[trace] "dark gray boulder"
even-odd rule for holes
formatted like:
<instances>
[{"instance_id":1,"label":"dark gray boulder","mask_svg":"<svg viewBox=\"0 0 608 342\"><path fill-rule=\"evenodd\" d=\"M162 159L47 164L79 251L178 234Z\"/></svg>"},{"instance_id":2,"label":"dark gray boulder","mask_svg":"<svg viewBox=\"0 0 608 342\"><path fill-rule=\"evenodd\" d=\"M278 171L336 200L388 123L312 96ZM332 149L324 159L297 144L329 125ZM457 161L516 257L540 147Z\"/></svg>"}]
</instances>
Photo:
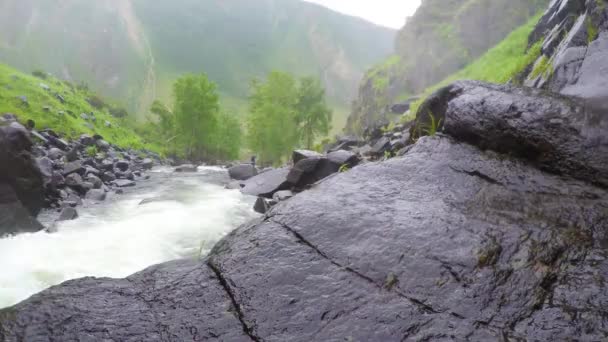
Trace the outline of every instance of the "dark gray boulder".
<instances>
[{"instance_id":1,"label":"dark gray boulder","mask_svg":"<svg viewBox=\"0 0 608 342\"><path fill-rule=\"evenodd\" d=\"M106 193L104 190L100 189L93 189L89 191L88 191L85 198L90 201L99 202L104 201L106 198Z\"/></svg>"},{"instance_id":2,"label":"dark gray boulder","mask_svg":"<svg viewBox=\"0 0 608 342\"><path fill-rule=\"evenodd\" d=\"M375 155L380 155L389 150L391 145L391 141L390 138L386 137L382 137L374 143L374 144L371 148L370 153L371 153Z\"/></svg>"},{"instance_id":3,"label":"dark gray boulder","mask_svg":"<svg viewBox=\"0 0 608 342\"><path fill-rule=\"evenodd\" d=\"M323 156L323 155L317 152L308 150L294 150L292 154L292 161L294 165L298 163L301 160L309 158L318 158Z\"/></svg>"},{"instance_id":4,"label":"dark gray boulder","mask_svg":"<svg viewBox=\"0 0 608 342\"><path fill-rule=\"evenodd\" d=\"M244 181L250 179L258 174L258 170L254 165L250 164L241 164L228 168L228 172L231 179Z\"/></svg>"},{"instance_id":5,"label":"dark gray boulder","mask_svg":"<svg viewBox=\"0 0 608 342\"><path fill-rule=\"evenodd\" d=\"M333 157L337 162L332 161L326 157L315 157L301 160L297 163L294 166L290 171L287 177L288 182L299 188L303 188L319 181L339 171L340 167L344 164L337 163L343 159L336 156Z\"/></svg>"},{"instance_id":6,"label":"dark gray boulder","mask_svg":"<svg viewBox=\"0 0 608 342\"><path fill-rule=\"evenodd\" d=\"M120 160L114 163L114 169L123 172L127 172L130 168L130 163L126 160Z\"/></svg>"},{"instance_id":7,"label":"dark gray boulder","mask_svg":"<svg viewBox=\"0 0 608 342\"><path fill-rule=\"evenodd\" d=\"M198 171L197 166L190 164L186 164L179 166L174 169L174 172L181 173L191 173L196 172Z\"/></svg>"},{"instance_id":8,"label":"dark gray boulder","mask_svg":"<svg viewBox=\"0 0 608 342\"><path fill-rule=\"evenodd\" d=\"M87 134L82 134L79 139L80 144L84 146L91 146L95 145L95 139L91 136Z\"/></svg>"},{"instance_id":9,"label":"dark gray boulder","mask_svg":"<svg viewBox=\"0 0 608 342\"><path fill-rule=\"evenodd\" d=\"M290 190L283 190L276 192L273 196L273 200L278 203L279 202L286 200L293 197L295 194Z\"/></svg>"},{"instance_id":10,"label":"dark gray boulder","mask_svg":"<svg viewBox=\"0 0 608 342\"><path fill-rule=\"evenodd\" d=\"M116 178L115 174L110 171L107 171L102 174L101 175L100 177L104 183L109 183L115 180L116 180Z\"/></svg>"},{"instance_id":11,"label":"dark gray boulder","mask_svg":"<svg viewBox=\"0 0 608 342\"><path fill-rule=\"evenodd\" d=\"M76 173L80 175L84 175L86 171L86 168L82 165L81 161L76 161L70 162L64 165L62 175L67 176L71 174Z\"/></svg>"},{"instance_id":12,"label":"dark gray boulder","mask_svg":"<svg viewBox=\"0 0 608 342\"><path fill-rule=\"evenodd\" d=\"M290 170L286 168L281 168L262 173L244 182L244 186L241 190L244 194L261 197L272 198L273 194L278 191L288 189L291 187L287 180L287 176Z\"/></svg>"},{"instance_id":13,"label":"dark gray boulder","mask_svg":"<svg viewBox=\"0 0 608 342\"><path fill-rule=\"evenodd\" d=\"M59 149L54 147L54 148L49 149L47 156L51 159L54 160L58 160L62 158L64 154L64 152L63 151Z\"/></svg>"},{"instance_id":14,"label":"dark gray boulder","mask_svg":"<svg viewBox=\"0 0 608 342\"><path fill-rule=\"evenodd\" d=\"M271 199L266 198L262 197L258 197L254 205L254 209L257 213L264 214L270 210L277 202Z\"/></svg>"},{"instance_id":15,"label":"dark gray boulder","mask_svg":"<svg viewBox=\"0 0 608 342\"><path fill-rule=\"evenodd\" d=\"M78 215L77 210L72 207L67 207L62 210L58 219L57 218L57 222L74 220L78 218Z\"/></svg>"},{"instance_id":16,"label":"dark gray boulder","mask_svg":"<svg viewBox=\"0 0 608 342\"><path fill-rule=\"evenodd\" d=\"M100 189L103 185L103 183L101 179L93 174L89 174L86 179L89 182L92 184L94 189Z\"/></svg>"},{"instance_id":17,"label":"dark gray boulder","mask_svg":"<svg viewBox=\"0 0 608 342\"><path fill-rule=\"evenodd\" d=\"M516 155L547 171L593 182L608 187L608 112L589 111L585 105L570 98L545 92L541 90L489 84L471 81L465 81L456 83L438 91L423 104L418 114L418 128L428 126L430 119L426 113L434 113L435 119L442 122L442 131L463 141L502 153ZM419 130L416 135L425 134Z\"/></svg>"},{"instance_id":18,"label":"dark gray boulder","mask_svg":"<svg viewBox=\"0 0 608 342\"><path fill-rule=\"evenodd\" d=\"M343 165L347 165L348 167L352 167L356 166L359 162L359 158L354 152L342 150L336 150L338 151L331 152L327 154L327 159L332 163L338 166L338 168Z\"/></svg>"},{"instance_id":19,"label":"dark gray boulder","mask_svg":"<svg viewBox=\"0 0 608 342\"><path fill-rule=\"evenodd\" d=\"M153 160L149 158L146 158L142 160L140 164L143 168L148 170L153 168L152 167L154 166L154 162Z\"/></svg>"},{"instance_id":20,"label":"dark gray boulder","mask_svg":"<svg viewBox=\"0 0 608 342\"><path fill-rule=\"evenodd\" d=\"M38 222L29 210L22 204L17 195L11 186L5 183L0 183L0 238L8 234L13 234L27 232L36 232L44 229L44 226Z\"/></svg>"},{"instance_id":21,"label":"dark gray boulder","mask_svg":"<svg viewBox=\"0 0 608 342\"><path fill-rule=\"evenodd\" d=\"M136 184L134 181L126 179L117 179L112 182L114 185L120 188L128 187L132 187L136 185Z\"/></svg>"},{"instance_id":22,"label":"dark gray boulder","mask_svg":"<svg viewBox=\"0 0 608 342\"><path fill-rule=\"evenodd\" d=\"M119 280L88 278L78 281L67 282L56 294L61 297L71 292L72 300L60 310L55 307L55 303L47 302L42 294L34 297L35 304L23 304L16 311L0 311L0 339L7 342L48 340L55 339L59 341L81 340L100 341L108 340L121 341L161 341L165 340L182 341L249 341L237 314L238 309L213 269L194 260L183 260L152 267L128 278ZM49 318L63 321L61 328L48 331L45 327ZM36 308L37 314L28 314L24 312ZM21 323L26 323L28 327L27 331L21 329ZM74 315L75 312L92 312L82 315ZM35 322L29 321L35 317L41 317ZM16 320L8 320L11 316Z\"/></svg>"},{"instance_id":23,"label":"dark gray boulder","mask_svg":"<svg viewBox=\"0 0 608 342\"><path fill-rule=\"evenodd\" d=\"M17 233L21 231L35 231L43 228L34 218L45 205L45 190L43 176L38 165L31 154L32 146L28 131L22 126L15 122L11 122L8 126L0 127L0 184L2 188L2 210L0 222L0 235Z\"/></svg>"}]
</instances>

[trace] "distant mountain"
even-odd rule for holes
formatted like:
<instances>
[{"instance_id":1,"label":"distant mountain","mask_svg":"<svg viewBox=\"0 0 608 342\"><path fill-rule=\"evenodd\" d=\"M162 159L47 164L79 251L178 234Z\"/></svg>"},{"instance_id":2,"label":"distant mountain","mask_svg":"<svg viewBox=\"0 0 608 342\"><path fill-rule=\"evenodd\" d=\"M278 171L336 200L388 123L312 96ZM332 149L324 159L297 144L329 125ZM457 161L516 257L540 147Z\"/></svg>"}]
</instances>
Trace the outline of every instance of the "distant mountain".
<instances>
[{"instance_id":1,"label":"distant mountain","mask_svg":"<svg viewBox=\"0 0 608 342\"><path fill-rule=\"evenodd\" d=\"M377 26L360 19L340 14L320 6L295 0L25 0L2 0L0 4L0 60L27 71L42 69L64 78L85 82L103 94L120 100L133 110L143 114L154 97L169 99L172 81L182 73L205 72L217 83L229 102L239 104L246 96L251 78L264 76L268 71L276 69L303 75L316 75L322 79L334 104L345 107L354 98L358 83L366 69L391 53L396 31Z\"/></svg>"}]
</instances>

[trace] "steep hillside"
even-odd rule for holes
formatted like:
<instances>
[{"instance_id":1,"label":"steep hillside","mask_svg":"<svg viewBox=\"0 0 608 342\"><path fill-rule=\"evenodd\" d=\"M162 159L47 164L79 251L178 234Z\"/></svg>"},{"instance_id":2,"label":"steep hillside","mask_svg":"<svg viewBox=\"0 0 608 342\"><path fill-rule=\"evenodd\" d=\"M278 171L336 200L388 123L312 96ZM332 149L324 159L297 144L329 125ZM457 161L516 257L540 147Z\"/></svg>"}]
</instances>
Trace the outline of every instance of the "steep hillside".
<instances>
[{"instance_id":1,"label":"steep hillside","mask_svg":"<svg viewBox=\"0 0 608 342\"><path fill-rule=\"evenodd\" d=\"M506 37L513 30L526 22L548 4L549 0L448 0L425 0L412 18L409 19L398 35L394 55L367 72L360 86L358 97L354 104L347 128L351 132L360 133L367 127L375 123L386 119L391 105L406 101L411 97L419 94L426 88L438 82L469 64Z\"/></svg>"},{"instance_id":2,"label":"steep hillside","mask_svg":"<svg viewBox=\"0 0 608 342\"><path fill-rule=\"evenodd\" d=\"M169 98L172 81L183 73L204 71L218 84L228 103L240 108L251 78L262 76L274 69L319 76L323 81L334 104L343 107L349 104L356 93L356 87L365 69L390 54L395 35L393 30L379 27L359 19L339 14L314 4L293 0L233 0L229 1L203 0L154 1L148 0L108 0L98 1L76 0L5 0L0 5L0 60L25 70L44 69L62 78L85 81L105 95L118 98L130 108L143 114L154 97Z\"/></svg>"},{"instance_id":3,"label":"steep hillside","mask_svg":"<svg viewBox=\"0 0 608 342\"><path fill-rule=\"evenodd\" d=\"M103 103L90 91L50 76L43 79L22 73L6 65L0 64L0 114L12 113L22 122L33 119L36 129L52 128L56 132L67 138L75 138L83 134L98 134L108 141L121 147L127 148L161 150L146 143L131 129L127 118L116 118L111 115L109 105ZM92 106L89 102L95 104L98 108Z\"/></svg>"}]
</instances>

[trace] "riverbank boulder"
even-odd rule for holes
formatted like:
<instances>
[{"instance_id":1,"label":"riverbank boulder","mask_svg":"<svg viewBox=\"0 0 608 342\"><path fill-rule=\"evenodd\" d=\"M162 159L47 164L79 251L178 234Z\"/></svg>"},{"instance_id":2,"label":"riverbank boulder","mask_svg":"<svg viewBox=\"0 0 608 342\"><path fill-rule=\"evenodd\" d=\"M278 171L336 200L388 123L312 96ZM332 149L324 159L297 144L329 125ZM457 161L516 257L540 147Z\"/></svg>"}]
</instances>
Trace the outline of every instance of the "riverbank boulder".
<instances>
[{"instance_id":1,"label":"riverbank boulder","mask_svg":"<svg viewBox=\"0 0 608 342\"><path fill-rule=\"evenodd\" d=\"M250 164L238 164L240 165L233 166L228 169L229 177L234 180L238 180L242 181L250 179L258 174L258 170L254 165Z\"/></svg>"},{"instance_id":2,"label":"riverbank boulder","mask_svg":"<svg viewBox=\"0 0 608 342\"><path fill-rule=\"evenodd\" d=\"M446 122L435 136L419 136L403 155L383 162L363 164L328 178L287 201L280 202L259 219L242 226L220 241L202 261L183 260L152 267L126 279L78 279L49 289L13 307L0 311L0 339L10 342L26 340L157 340L170 339L194 341L216 340L293 341L545 341L563 340L604 341L608 336L606 311L608 278L608 194L603 182L608 172L591 159L566 153L587 147L603 154L603 141L590 131L597 129L606 134L602 117L580 116L577 101L505 86L498 88L477 83L463 83L447 89L460 90L434 102ZM541 128L547 118L552 130L572 137L546 138ZM503 144L498 147L488 142L484 132L490 128ZM540 153L522 154L520 145L536 148ZM522 115L510 115L509 106L517 106ZM565 156L563 165L549 157L559 154ZM504 108L505 116L494 115L493 107ZM584 171L575 175L569 164L578 166ZM560 111L568 109L573 118L567 120ZM426 112L419 112L418 120L424 123Z\"/></svg>"},{"instance_id":3,"label":"riverbank boulder","mask_svg":"<svg viewBox=\"0 0 608 342\"><path fill-rule=\"evenodd\" d=\"M43 229L42 225L36 221L35 217L45 205L45 190L43 176L37 163L31 153L33 144L26 129L16 122L10 122L9 124L0 128L0 200L0 235L17 233L24 231L29 232Z\"/></svg>"}]
</instances>

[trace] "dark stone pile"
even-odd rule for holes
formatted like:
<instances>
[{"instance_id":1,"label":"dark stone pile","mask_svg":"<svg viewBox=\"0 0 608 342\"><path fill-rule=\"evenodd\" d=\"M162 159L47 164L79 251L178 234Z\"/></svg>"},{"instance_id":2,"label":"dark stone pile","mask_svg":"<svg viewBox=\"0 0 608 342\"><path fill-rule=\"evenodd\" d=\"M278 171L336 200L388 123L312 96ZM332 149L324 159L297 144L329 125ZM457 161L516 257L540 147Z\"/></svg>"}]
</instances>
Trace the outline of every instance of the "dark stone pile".
<instances>
[{"instance_id":1,"label":"dark stone pile","mask_svg":"<svg viewBox=\"0 0 608 342\"><path fill-rule=\"evenodd\" d=\"M105 200L107 193L125 187L135 186L137 178L146 178L145 172L160 162L159 156L150 152L138 152L122 149L107 142L100 136L82 135L78 140L69 142L51 130L35 131L31 123L28 130L11 115L3 115L0 130L0 166L0 202L5 213L0 221L0 235L42 230L44 227L34 219L42 208L51 208L60 211L58 220L69 220L77 217L77 212L73 209L85 201L98 202ZM22 210L20 205L27 210Z\"/></svg>"},{"instance_id":2,"label":"dark stone pile","mask_svg":"<svg viewBox=\"0 0 608 342\"><path fill-rule=\"evenodd\" d=\"M230 184L228 188L240 189L245 194L259 197L254 206L255 211L263 214L279 202L291 198L297 193L307 189L314 184L340 171L346 171L359 164L360 160L359 156L353 152L344 150L335 150L324 155L317 152L305 150L295 150L292 156L292 167L286 167L278 169L263 170L259 175L255 166L248 164L235 165L229 169L229 175L236 180L236 184Z\"/></svg>"}]
</instances>

